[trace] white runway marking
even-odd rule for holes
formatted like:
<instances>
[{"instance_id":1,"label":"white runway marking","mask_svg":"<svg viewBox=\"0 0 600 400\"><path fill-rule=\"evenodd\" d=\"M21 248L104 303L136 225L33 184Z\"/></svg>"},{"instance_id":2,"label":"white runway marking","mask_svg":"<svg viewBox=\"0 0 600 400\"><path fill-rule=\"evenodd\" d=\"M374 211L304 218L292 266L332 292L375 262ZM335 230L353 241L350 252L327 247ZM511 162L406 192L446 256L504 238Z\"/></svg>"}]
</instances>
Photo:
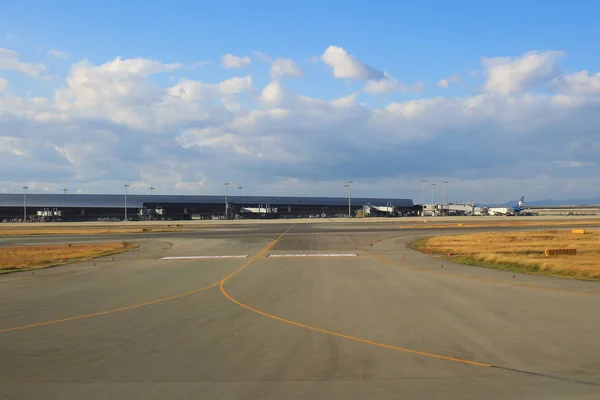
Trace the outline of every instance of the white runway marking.
<instances>
[{"instance_id":1,"label":"white runway marking","mask_svg":"<svg viewBox=\"0 0 600 400\"><path fill-rule=\"evenodd\" d=\"M277 257L281 258L288 257L357 257L358 255L359 254L351 253L329 253L325 254L269 254L268 257Z\"/></svg>"},{"instance_id":2,"label":"white runway marking","mask_svg":"<svg viewBox=\"0 0 600 400\"><path fill-rule=\"evenodd\" d=\"M229 255L225 256L177 256L163 257L159 259L164 260L172 260L193 259L220 259L241 258L246 258L249 256L247 255Z\"/></svg>"}]
</instances>

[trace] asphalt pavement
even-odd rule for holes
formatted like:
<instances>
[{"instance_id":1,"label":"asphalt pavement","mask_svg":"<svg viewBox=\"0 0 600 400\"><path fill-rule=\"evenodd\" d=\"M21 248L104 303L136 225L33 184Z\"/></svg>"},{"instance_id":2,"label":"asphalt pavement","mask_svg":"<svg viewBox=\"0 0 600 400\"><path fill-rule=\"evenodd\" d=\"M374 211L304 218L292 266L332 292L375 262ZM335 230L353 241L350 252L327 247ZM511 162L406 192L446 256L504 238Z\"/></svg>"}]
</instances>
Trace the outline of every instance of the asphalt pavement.
<instances>
[{"instance_id":1,"label":"asphalt pavement","mask_svg":"<svg viewBox=\"0 0 600 400\"><path fill-rule=\"evenodd\" d=\"M134 240L141 248L121 255L48 269L0 276L0 399L199 399L517 399L600 399L600 285L596 282L532 276L455 264L409 250L406 244L418 236L451 232L426 230L402 230L390 224L346 224L339 226L282 223L139 235L0 237L0 244L114 240Z\"/></svg>"}]
</instances>

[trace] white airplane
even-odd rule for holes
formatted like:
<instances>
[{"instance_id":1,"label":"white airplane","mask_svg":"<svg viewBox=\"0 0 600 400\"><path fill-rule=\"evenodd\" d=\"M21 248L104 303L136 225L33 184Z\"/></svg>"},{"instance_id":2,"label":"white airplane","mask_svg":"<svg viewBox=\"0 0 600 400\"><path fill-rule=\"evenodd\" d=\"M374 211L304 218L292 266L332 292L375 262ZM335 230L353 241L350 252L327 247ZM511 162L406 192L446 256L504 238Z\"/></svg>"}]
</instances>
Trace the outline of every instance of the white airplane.
<instances>
[{"instance_id":1,"label":"white airplane","mask_svg":"<svg viewBox=\"0 0 600 400\"><path fill-rule=\"evenodd\" d=\"M523 210L524 200L524 196L522 196L519 201L517 206L511 207L500 207L488 208L488 214L497 216L498 215L513 216L519 213Z\"/></svg>"}]
</instances>

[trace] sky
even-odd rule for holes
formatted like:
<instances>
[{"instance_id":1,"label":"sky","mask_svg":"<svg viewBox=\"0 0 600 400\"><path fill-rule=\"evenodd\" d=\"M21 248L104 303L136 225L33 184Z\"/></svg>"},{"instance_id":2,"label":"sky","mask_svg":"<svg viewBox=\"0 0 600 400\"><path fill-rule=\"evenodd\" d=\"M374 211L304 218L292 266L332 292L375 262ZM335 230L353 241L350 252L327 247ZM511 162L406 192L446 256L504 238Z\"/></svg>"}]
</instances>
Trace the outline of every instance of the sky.
<instances>
[{"instance_id":1,"label":"sky","mask_svg":"<svg viewBox=\"0 0 600 400\"><path fill-rule=\"evenodd\" d=\"M345 180L352 180L354 196L408 198L421 203L421 179L427 180L424 193L426 202L433 196L441 201L441 182L445 181L448 202L500 203L526 196L526 200L587 198L600 196L600 26L596 20L600 7L597 1L504 1L500 3L475 1L302 1L180 1L164 2L120 1L7 1L0 18L0 192L17 193L25 183L31 193L106 193L121 193L127 183L131 194L147 194L151 185L157 194L223 194L225 181L242 188L243 195L346 196Z\"/></svg>"}]
</instances>

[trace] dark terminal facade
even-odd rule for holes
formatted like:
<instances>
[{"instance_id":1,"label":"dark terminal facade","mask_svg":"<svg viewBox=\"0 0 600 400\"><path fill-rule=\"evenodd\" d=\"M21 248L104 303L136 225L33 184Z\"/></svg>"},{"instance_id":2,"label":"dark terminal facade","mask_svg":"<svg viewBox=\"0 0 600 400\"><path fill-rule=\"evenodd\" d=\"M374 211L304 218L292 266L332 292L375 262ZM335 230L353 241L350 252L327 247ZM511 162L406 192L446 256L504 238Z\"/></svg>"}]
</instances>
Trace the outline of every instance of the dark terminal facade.
<instances>
[{"instance_id":1,"label":"dark terminal facade","mask_svg":"<svg viewBox=\"0 0 600 400\"><path fill-rule=\"evenodd\" d=\"M63 194L0 194L0 220L4 222L33 221L90 221L129 220L176 220L209 219L286 218L305 218L359 216L395 216L410 215L414 213L413 201L409 199L379 198L304 197L250 196L208 196L168 195Z\"/></svg>"}]
</instances>

